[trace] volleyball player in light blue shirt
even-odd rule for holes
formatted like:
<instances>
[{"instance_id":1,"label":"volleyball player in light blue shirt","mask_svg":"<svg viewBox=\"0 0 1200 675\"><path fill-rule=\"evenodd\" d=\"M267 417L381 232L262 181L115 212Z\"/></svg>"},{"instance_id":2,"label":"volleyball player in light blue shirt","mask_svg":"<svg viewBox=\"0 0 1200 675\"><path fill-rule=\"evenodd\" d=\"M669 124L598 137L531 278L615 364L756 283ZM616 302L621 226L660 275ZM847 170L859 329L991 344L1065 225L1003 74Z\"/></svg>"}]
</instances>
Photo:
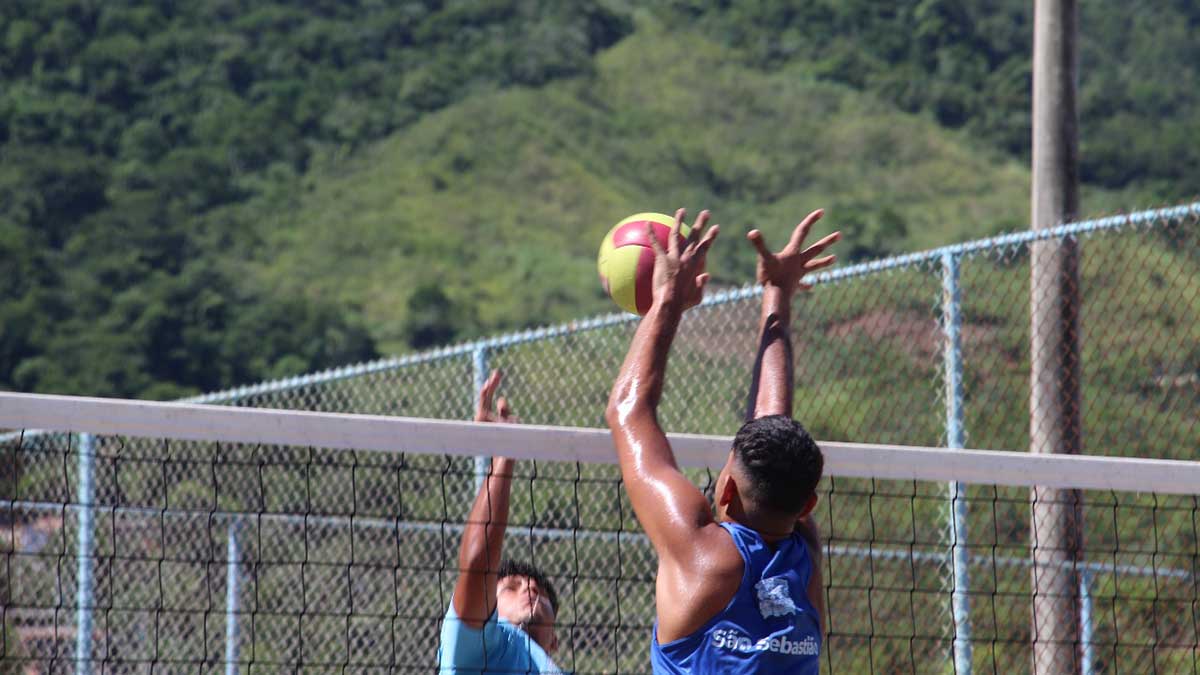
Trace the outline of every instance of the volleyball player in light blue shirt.
<instances>
[{"instance_id":1,"label":"volleyball player in light blue shirt","mask_svg":"<svg viewBox=\"0 0 1200 675\"><path fill-rule=\"evenodd\" d=\"M810 435L791 417L793 389L792 357L789 331L791 302L796 292L808 288L803 275L834 263L833 256L819 256L841 236L836 232L805 248L802 241L823 212L817 210L797 226L787 246L777 254L770 253L757 230L748 235L759 254L758 281L764 286L760 336L746 423L739 431L715 486L713 506L679 469L668 441L657 420L669 350L683 313L701 301L706 281L705 256L716 235L716 225L704 233L709 214L702 211L686 240L679 234L684 214L680 209L666 249L656 243L652 306L640 323L611 394L606 417L613 434L623 479L635 512L659 557L656 581L656 619L649 657L654 673L818 674L823 637L824 600L820 569L820 542L811 514L816 502L815 488L823 470L823 456Z\"/></svg>"},{"instance_id":2,"label":"volleyball player in light blue shirt","mask_svg":"<svg viewBox=\"0 0 1200 675\"><path fill-rule=\"evenodd\" d=\"M557 674L561 672L550 658L559 646L555 629L557 597L551 582L540 571L530 565L501 559L501 552L508 519L513 463L510 458L494 457L467 520L459 555L459 573L451 604L444 618L438 653L439 672L446 675L504 674L508 675ZM506 399L501 398L493 412L492 400L500 381L500 372L493 371L480 393L476 422L513 421Z\"/></svg>"}]
</instances>

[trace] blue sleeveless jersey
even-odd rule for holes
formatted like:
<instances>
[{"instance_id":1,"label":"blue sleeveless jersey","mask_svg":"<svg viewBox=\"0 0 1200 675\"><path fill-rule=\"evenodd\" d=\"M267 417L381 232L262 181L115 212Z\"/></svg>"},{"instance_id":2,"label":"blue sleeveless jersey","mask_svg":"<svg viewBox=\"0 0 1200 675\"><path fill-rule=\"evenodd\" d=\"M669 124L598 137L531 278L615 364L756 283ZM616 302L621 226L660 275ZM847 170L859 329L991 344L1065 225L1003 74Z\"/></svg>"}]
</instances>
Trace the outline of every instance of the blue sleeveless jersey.
<instances>
[{"instance_id":1,"label":"blue sleeveless jersey","mask_svg":"<svg viewBox=\"0 0 1200 675\"><path fill-rule=\"evenodd\" d=\"M812 570L812 558L804 540L797 534L779 542L773 550L757 532L735 523L721 523L731 536L745 564L740 587L727 607L692 635L661 645L657 641L657 621L651 645L651 663L655 674L687 675L716 673L742 675L765 673L795 675L818 675L821 635L818 613L806 593Z\"/></svg>"}]
</instances>

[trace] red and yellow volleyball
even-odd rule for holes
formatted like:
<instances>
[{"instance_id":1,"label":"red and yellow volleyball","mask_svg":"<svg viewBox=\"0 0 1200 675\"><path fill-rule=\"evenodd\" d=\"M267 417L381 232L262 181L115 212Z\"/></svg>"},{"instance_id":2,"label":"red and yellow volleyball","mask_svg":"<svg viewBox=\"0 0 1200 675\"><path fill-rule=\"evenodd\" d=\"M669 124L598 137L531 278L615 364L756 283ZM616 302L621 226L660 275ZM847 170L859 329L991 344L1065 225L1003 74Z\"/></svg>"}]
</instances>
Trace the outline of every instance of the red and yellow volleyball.
<instances>
[{"instance_id":1,"label":"red and yellow volleyball","mask_svg":"<svg viewBox=\"0 0 1200 675\"><path fill-rule=\"evenodd\" d=\"M603 239L598 256L598 269L602 285L617 305L627 312L643 315L650 309L652 298L652 285L655 254L649 238L651 229L664 250L668 244L670 231L675 222L674 218L665 214L648 212L635 214L617 223ZM681 224L681 233L685 238L691 229L685 224Z\"/></svg>"}]
</instances>

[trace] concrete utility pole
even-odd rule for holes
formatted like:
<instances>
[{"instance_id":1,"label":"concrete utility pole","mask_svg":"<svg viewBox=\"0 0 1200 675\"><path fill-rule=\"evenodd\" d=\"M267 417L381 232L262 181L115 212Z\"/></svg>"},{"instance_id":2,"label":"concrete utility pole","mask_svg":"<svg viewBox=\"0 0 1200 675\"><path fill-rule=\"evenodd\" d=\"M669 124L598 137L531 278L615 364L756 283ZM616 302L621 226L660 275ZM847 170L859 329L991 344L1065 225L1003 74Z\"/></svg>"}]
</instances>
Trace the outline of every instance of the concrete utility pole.
<instances>
[{"instance_id":1,"label":"concrete utility pole","mask_svg":"<svg viewBox=\"0 0 1200 675\"><path fill-rule=\"evenodd\" d=\"M1078 454L1082 450L1081 417L1081 378L1079 332L1079 252L1077 240L1046 240L1032 245L1031 270L1031 452ZM1075 0L1035 0L1033 72L1032 227L1039 230L1077 219L1079 209L1078 185L1077 46L1078 9ZM1039 675L1078 673L1080 666L1079 578L1074 564L1082 555L1081 501L1078 490L1033 489L1031 523L1033 610L1032 620L1033 672Z\"/></svg>"}]
</instances>

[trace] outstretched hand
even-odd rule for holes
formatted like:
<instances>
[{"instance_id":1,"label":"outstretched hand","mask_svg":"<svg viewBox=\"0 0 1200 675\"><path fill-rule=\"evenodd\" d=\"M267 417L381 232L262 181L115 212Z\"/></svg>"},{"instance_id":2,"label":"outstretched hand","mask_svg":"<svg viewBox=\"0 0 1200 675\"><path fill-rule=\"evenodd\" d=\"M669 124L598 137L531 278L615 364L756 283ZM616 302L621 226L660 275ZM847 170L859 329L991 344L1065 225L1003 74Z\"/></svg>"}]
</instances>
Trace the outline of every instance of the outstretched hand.
<instances>
[{"instance_id":1,"label":"outstretched hand","mask_svg":"<svg viewBox=\"0 0 1200 675\"><path fill-rule=\"evenodd\" d=\"M520 420L513 415L506 397L500 397L493 410L493 399L496 391L502 379L502 374L500 370L492 370L487 380L480 391L475 416L475 422L489 422L516 423Z\"/></svg>"},{"instance_id":2,"label":"outstretched hand","mask_svg":"<svg viewBox=\"0 0 1200 675\"><path fill-rule=\"evenodd\" d=\"M653 305L675 304L685 310L700 303L703 298L704 288L711 276L705 272L706 253L719 232L719 225L714 225L704 232L710 215L707 210L701 211L686 238L680 233L686 210L681 208L676 211L674 224L668 236L668 243L665 249L654 234L652 225L648 225L650 242L656 255L653 277Z\"/></svg>"},{"instance_id":3,"label":"outstretched hand","mask_svg":"<svg viewBox=\"0 0 1200 675\"><path fill-rule=\"evenodd\" d=\"M819 209L809 214L795 229L788 244L778 253L771 253L760 231L752 229L746 236L758 252L757 281L764 286L777 287L790 295L799 290L809 290L812 286L802 281L805 275L833 264L836 260L836 256L817 257L842 237L840 231L828 235L807 247L802 249L804 241L812 227L825 213Z\"/></svg>"}]
</instances>

